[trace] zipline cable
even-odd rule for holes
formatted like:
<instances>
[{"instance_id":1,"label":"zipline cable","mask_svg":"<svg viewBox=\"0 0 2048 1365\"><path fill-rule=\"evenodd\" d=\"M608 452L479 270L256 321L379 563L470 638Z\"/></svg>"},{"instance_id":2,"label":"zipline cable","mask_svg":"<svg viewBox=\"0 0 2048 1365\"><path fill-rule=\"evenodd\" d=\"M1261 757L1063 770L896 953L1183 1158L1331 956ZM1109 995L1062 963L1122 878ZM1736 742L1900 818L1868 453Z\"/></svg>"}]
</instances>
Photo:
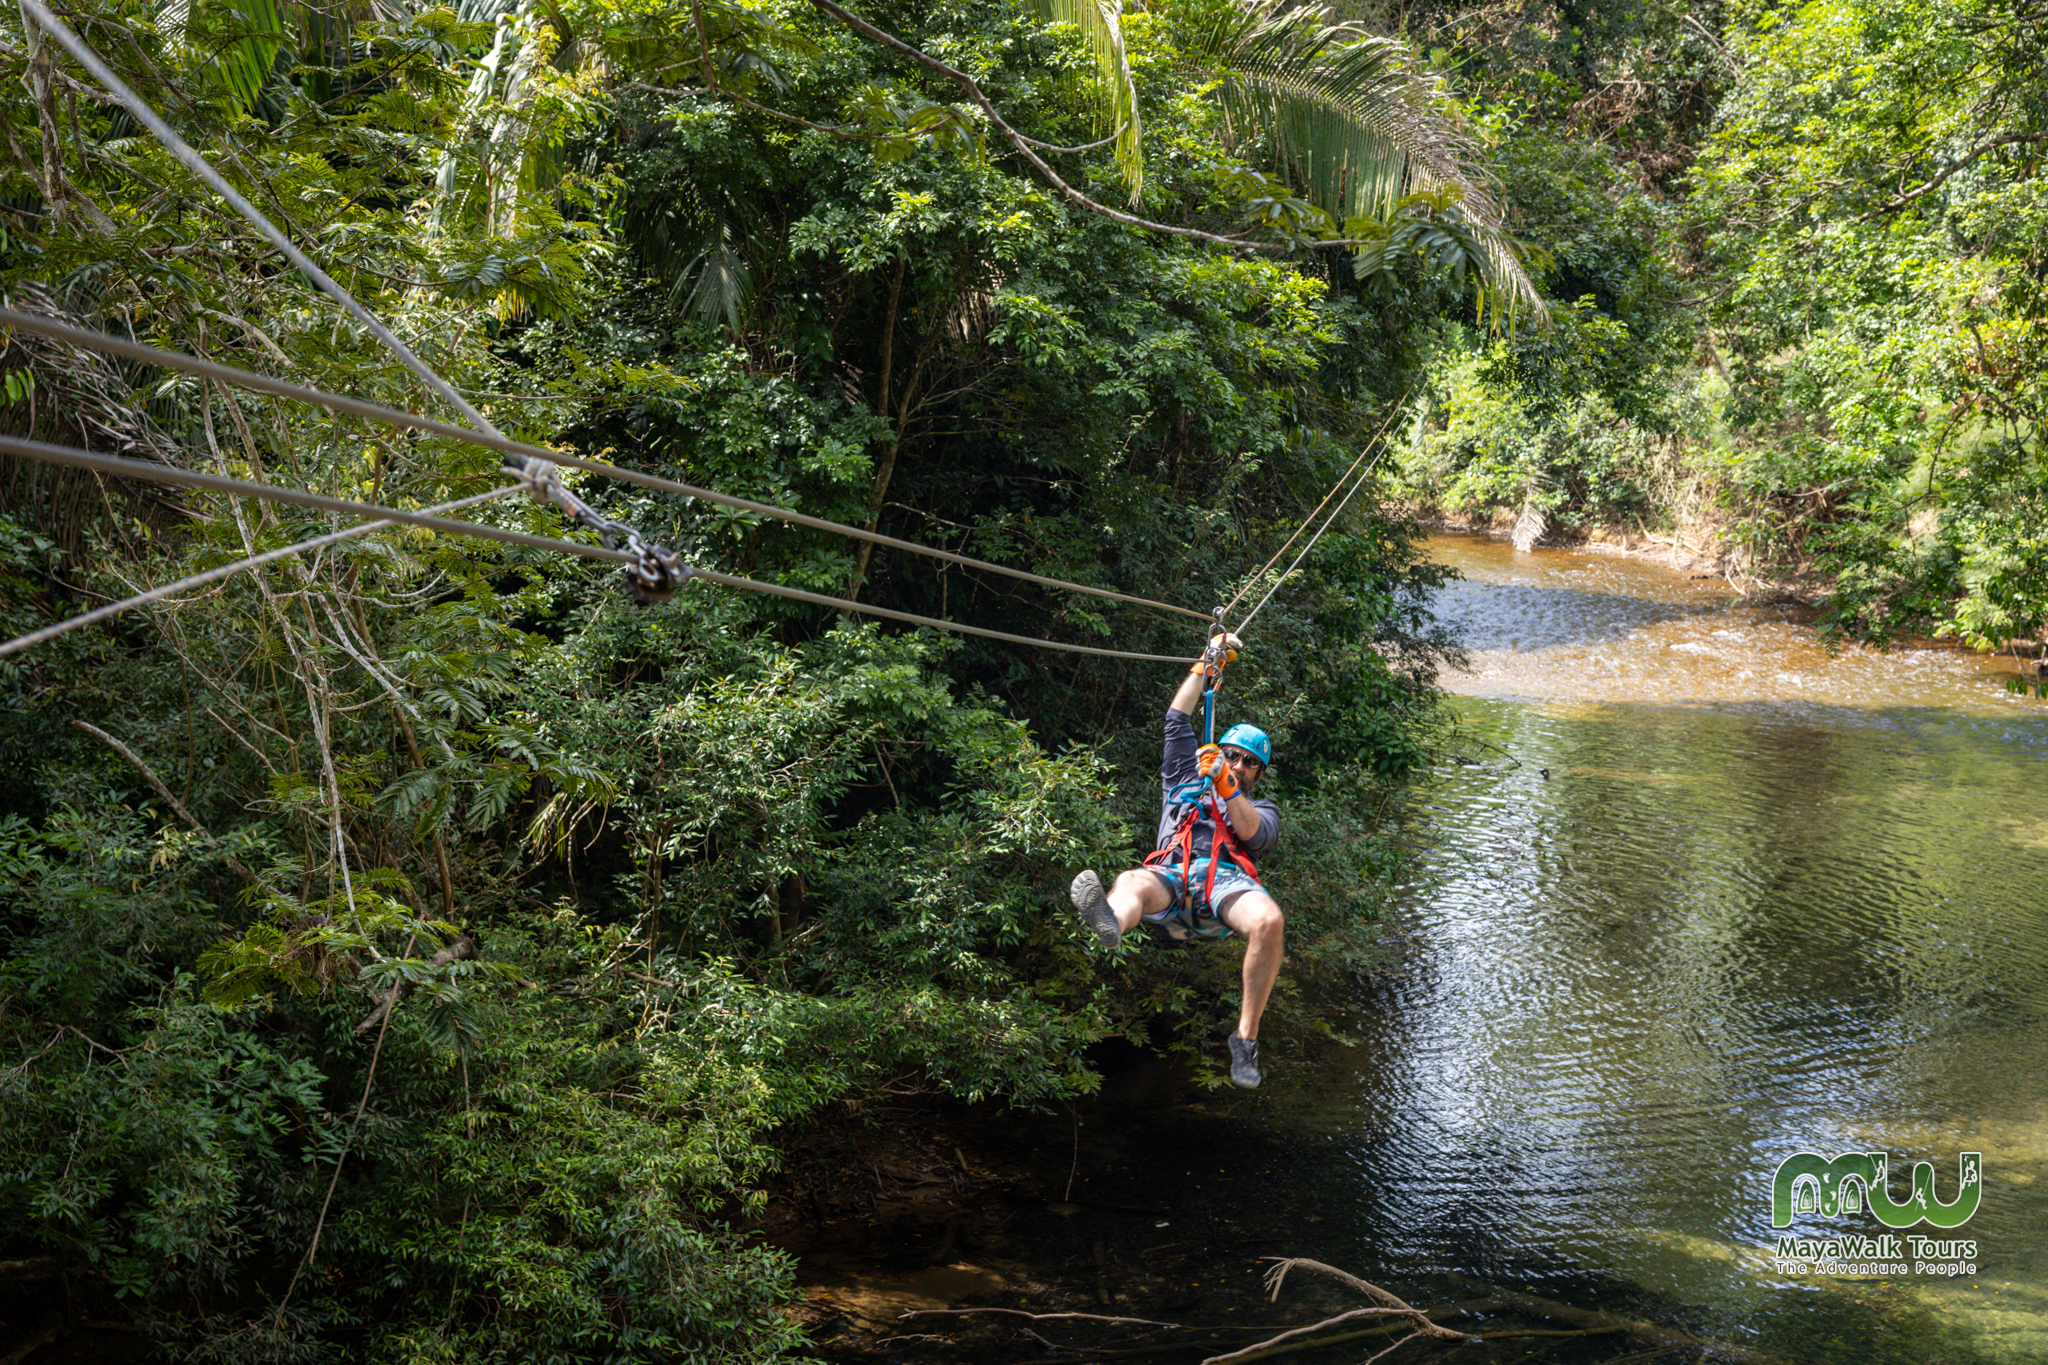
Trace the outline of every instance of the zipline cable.
<instances>
[{"instance_id":1,"label":"zipline cable","mask_svg":"<svg viewBox=\"0 0 2048 1365\"><path fill-rule=\"evenodd\" d=\"M523 460L538 459L777 520L1048 587L1076 592L1209 622L1213 615L1099 587L1048 577L649 474L516 441L495 433L479 432L358 399L335 394L31 314L0 307L0 324L154 365L398 427L474 444Z\"/></svg>"},{"instance_id":2,"label":"zipline cable","mask_svg":"<svg viewBox=\"0 0 2048 1365\"><path fill-rule=\"evenodd\" d=\"M97 54L40 0L21 0L21 7L194 174L214 190L294 264L392 351L411 371L476 426L474 432L446 426L440 434L475 440L479 434L505 441L501 432L313 261L98 58ZM832 531L994 572L1207 620L1204 614L1127 595L1046 578L781 511L677 484L666 489ZM622 532L640 560L631 579L638 588L659 591L663 580L660 565L669 553L656 546L643 546L631 528L606 520L557 484L553 500L568 514L606 536ZM620 477L622 472L598 464L527 448L518 454Z\"/></svg>"},{"instance_id":3,"label":"zipline cable","mask_svg":"<svg viewBox=\"0 0 2048 1365\"><path fill-rule=\"evenodd\" d=\"M502 439L499 430L350 294L320 268L142 100L103 61L40 0L20 0L24 24L36 23L45 29L176 158L216 192L315 283L382 342L402 363L484 434ZM645 542L634 528L605 518L554 478L541 482L530 460L523 469L511 471L522 487L547 498L575 521L597 531L609 548L615 536L622 539L631 557L625 578L634 591L645 598L662 598L673 592L679 581L672 572L681 562L671 550Z\"/></svg>"},{"instance_id":4,"label":"zipline cable","mask_svg":"<svg viewBox=\"0 0 2048 1365\"><path fill-rule=\"evenodd\" d=\"M496 442L477 439L481 436L505 440L501 432L338 283L322 270L223 176L209 162L179 136L156 112L121 80L77 35L40 0L19 0L25 17L30 17L72 55L123 106L157 138L184 166L211 188L287 257L291 262L398 357L403 364L475 426L474 432L437 423L428 426L422 418L396 424L427 430L442 428L439 434L496 446ZM599 531L608 542L614 533L624 533L631 552L612 552L607 545L607 558L616 553L635 566L629 577L639 588L652 583L654 592L661 592L666 584L665 563L676 557L657 546L644 546L633 529L605 519L554 480L552 500L568 515ZM1051 585L1145 605L1208 621L1211 617L1189 609L1173 607L1099 589L1049 579L904 542L773 509L764 504L752 504L743 508L797 524L807 524L883 544ZM632 477L615 468L528 448L520 453L528 464L516 472L526 486L540 497L543 472L530 462L542 460L619 477ZM1236 630L1240 635L1334 521L1365 481L1361 478L1292 564L1269 589ZM1252 576L1217 617L1241 600L1251 583L1266 572L1315 518L1315 511L1256 575ZM673 485L668 489L728 505L740 505L744 500L729 499L683 485ZM839 603L839 609L864 610L867 614L896 616L901 619L930 620L871 608L841 599L821 599ZM314 391L306 390L296 395L340 411L332 396L315 396ZM1119 651L1088 650L1078 646L1058 646L1084 652L1109 653L1132 658L1165 658L1169 656L1142 656ZM993 632L969 631L1032 643L1051 644ZM1349 476L1348 470L1316 510L1320 509ZM107 350L114 338L103 337L95 343ZM648 475L633 481L659 486ZM26 315L10 315L9 321L26 320ZM732 580L766 589L752 580ZM699 576L712 576L709 571L693 570ZM294 490L272 490L279 494ZM795 594L796 590L782 590L787 594ZM379 420L391 420L380 414ZM191 369L189 365L173 367ZM389 519L406 520L403 516Z\"/></svg>"},{"instance_id":5,"label":"zipline cable","mask_svg":"<svg viewBox=\"0 0 2048 1365\"><path fill-rule=\"evenodd\" d=\"M496 427L314 262L177 133L40 0L19 0L20 8L57 41L171 153L285 255L287 259L386 346L411 371L482 432L499 436Z\"/></svg>"},{"instance_id":6,"label":"zipline cable","mask_svg":"<svg viewBox=\"0 0 2048 1365\"><path fill-rule=\"evenodd\" d=\"M1219 613L1226 616L1287 551L1316 518L1372 450L1374 445L1385 433L1406 397L1405 392L1401 400L1397 400L1373 437L1368 440L1353 463L1333 484L1316 507L1260 569L1246 578L1243 584Z\"/></svg>"},{"instance_id":7,"label":"zipline cable","mask_svg":"<svg viewBox=\"0 0 2048 1365\"><path fill-rule=\"evenodd\" d=\"M1274 582L1257 604L1238 625L1233 632L1241 637L1260 610L1301 563L1327 530L1334 525L1357 492L1369 481L1370 474L1387 448L1383 445L1340 503L1289 566Z\"/></svg>"},{"instance_id":8,"label":"zipline cable","mask_svg":"<svg viewBox=\"0 0 2048 1365\"><path fill-rule=\"evenodd\" d=\"M349 501L320 494L8 436L0 436L0 452L104 473L300 505L334 513L418 526L441 533L485 539L637 567L641 557L632 551L539 536L480 523L456 521L435 515ZM852 611L921 626L1053 650L1140 661L1188 665L1194 658L1123 651L1022 636L888 609L771 583L678 564L674 571L678 581L699 578L728 587L783 597L839 611ZM13 652L22 642L0 643L0 657Z\"/></svg>"},{"instance_id":9,"label":"zipline cable","mask_svg":"<svg viewBox=\"0 0 2048 1365\"><path fill-rule=\"evenodd\" d=\"M226 579L238 573L390 527L396 523L386 518L350 527L251 556L207 570L63 620L0 645L0 658L41 645L72 631L158 601ZM455 511L521 491L519 485L510 485L423 509L423 514L432 515Z\"/></svg>"}]
</instances>

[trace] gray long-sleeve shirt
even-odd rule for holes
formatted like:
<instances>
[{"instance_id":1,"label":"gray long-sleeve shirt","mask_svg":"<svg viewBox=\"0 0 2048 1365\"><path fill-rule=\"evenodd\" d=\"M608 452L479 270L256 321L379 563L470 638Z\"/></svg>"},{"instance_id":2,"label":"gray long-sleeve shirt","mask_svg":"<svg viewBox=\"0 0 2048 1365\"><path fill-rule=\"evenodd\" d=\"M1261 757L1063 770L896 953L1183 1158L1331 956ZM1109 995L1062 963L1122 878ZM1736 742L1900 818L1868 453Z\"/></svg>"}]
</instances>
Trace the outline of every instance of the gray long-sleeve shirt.
<instances>
[{"instance_id":1,"label":"gray long-sleeve shirt","mask_svg":"<svg viewBox=\"0 0 2048 1365\"><path fill-rule=\"evenodd\" d=\"M1162 811L1154 848L1164 848L1171 842L1187 807L1167 801L1167 792L1198 775L1196 755L1198 744L1191 717L1169 707L1165 716L1162 764ZM1253 798L1253 804L1262 819L1257 835L1239 842L1255 862L1264 859L1278 843L1278 808L1271 800ZM1203 816L1195 822L1192 851L1197 858L1210 856L1214 840L1214 823L1206 816L1206 805Z\"/></svg>"}]
</instances>

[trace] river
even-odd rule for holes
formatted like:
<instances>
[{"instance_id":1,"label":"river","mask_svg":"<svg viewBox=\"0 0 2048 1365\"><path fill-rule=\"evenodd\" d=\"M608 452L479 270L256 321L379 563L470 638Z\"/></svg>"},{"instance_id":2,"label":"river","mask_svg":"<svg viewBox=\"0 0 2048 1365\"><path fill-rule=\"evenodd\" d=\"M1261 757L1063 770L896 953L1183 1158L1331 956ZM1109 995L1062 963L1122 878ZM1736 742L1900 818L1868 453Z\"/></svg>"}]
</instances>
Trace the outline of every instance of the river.
<instances>
[{"instance_id":1,"label":"river","mask_svg":"<svg viewBox=\"0 0 2048 1365\"><path fill-rule=\"evenodd\" d=\"M1522 554L1485 537L1438 536L1431 551L1465 576L1438 597L1439 615L1464 627L1473 671L1446 678L1470 740L1428 797L1432 841L1401 896L1411 960L1358 999L1359 1047L1320 1054L1258 1095L1259 1119L1284 1134L1332 1194L1325 1214L1355 1231L1352 1267L1404 1283L1455 1270L1575 1302L1653 1303L1700 1333L1827 1361L2048 1362L2048 740L2048 704L2011 697L1996 666L1946 650L1826 653L1796 607L1744 605L1721 582L1693 580L1636 557L1555 549ZM1778 1162L1798 1152L1887 1152L1893 1171L1932 1162L1940 1200L1956 1198L1960 1152L1983 1154L1979 1212L1954 1232L1921 1224L1896 1235L1973 1240L1975 1273L1843 1274L1776 1262L1778 1237L1886 1233L1866 1210L1772 1227L1771 1185Z\"/></svg>"},{"instance_id":2,"label":"river","mask_svg":"<svg viewBox=\"0 0 2048 1365\"><path fill-rule=\"evenodd\" d=\"M1472 670L1445 678L1464 732L1410 824L1427 832L1397 905L1399 961L1356 981L1340 1004L1349 1045L1269 1029L1267 1083L1256 1092L1190 1092L1170 1067L1131 1063L1075 1115L1016 1125L1011 1163L1032 1173L1009 1204L950 1202L899 1220L910 1266L971 1252L866 1311L962 1302L1084 1306L1180 1321L1250 1321L1357 1306L1292 1285L1280 1309L1258 1303L1263 1257L1312 1255L1429 1305L1471 1299L1471 1281L1654 1323L1776 1358L1859 1365L2034 1365L2048 1360L2048 707L2003 691L2010 668L1953 650L1828 653L1800 607L1740 602L1726 585L1618 553L1513 549L1486 537L1442 535L1430 552L1464 574L1434 604L1466 634ZM1962 1153L1981 1153L1980 1204L1962 1227L1888 1229L1866 1210L1804 1213L1773 1227L1773 1173L1797 1153L1883 1153L1902 1199L1915 1163L1931 1164L1937 1201L1956 1201ZM1700 1359L1697 1351L1644 1355L1643 1339L1521 1340L1394 1357L1556 1363ZM1786 1261L1779 1238L1881 1237L1891 1231L1906 1263ZM938 1359L1022 1360L1037 1349L1020 1337L997 1348L932 1347ZM1917 1268L1908 1237L1968 1243L1935 1271ZM1302 1359L1355 1362L1379 1347L1354 1345ZM862 1289L859 1275L818 1269L842 1297ZM857 1255L871 1262L881 1227L872 1218Z\"/></svg>"}]
</instances>

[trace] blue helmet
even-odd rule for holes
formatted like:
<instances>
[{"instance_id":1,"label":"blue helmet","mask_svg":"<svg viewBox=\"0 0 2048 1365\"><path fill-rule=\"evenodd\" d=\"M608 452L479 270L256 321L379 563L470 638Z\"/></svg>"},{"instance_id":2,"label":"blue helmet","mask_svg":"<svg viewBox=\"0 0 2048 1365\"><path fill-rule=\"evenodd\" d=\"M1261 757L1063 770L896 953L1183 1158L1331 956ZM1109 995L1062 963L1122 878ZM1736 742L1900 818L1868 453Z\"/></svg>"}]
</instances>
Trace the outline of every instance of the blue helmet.
<instances>
[{"instance_id":1,"label":"blue helmet","mask_svg":"<svg viewBox=\"0 0 2048 1365\"><path fill-rule=\"evenodd\" d=\"M1246 750L1257 758L1263 768L1271 764L1271 742L1264 731L1254 726L1240 723L1228 730L1218 742L1222 745L1230 745Z\"/></svg>"}]
</instances>

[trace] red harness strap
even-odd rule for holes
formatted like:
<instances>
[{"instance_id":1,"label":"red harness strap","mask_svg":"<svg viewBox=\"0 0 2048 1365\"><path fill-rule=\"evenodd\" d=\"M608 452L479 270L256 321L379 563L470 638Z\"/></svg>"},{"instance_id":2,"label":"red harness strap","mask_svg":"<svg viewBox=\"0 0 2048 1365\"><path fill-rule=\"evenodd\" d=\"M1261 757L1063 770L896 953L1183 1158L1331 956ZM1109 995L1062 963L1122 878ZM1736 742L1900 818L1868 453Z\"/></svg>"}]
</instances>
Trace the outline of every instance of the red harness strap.
<instances>
[{"instance_id":1,"label":"red harness strap","mask_svg":"<svg viewBox=\"0 0 2048 1365\"><path fill-rule=\"evenodd\" d=\"M1206 799L1211 811L1213 829L1211 853L1203 887L1202 902L1214 916L1213 890L1217 863L1225 855L1256 882L1259 872L1228 822L1226 811L1211 789ZM1190 805L1169 843L1144 859L1144 866L1169 866L1178 854L1182 886L1192 895L1193 833L1201 807L1201 801Z\"/></svg>"}]
</instances>

